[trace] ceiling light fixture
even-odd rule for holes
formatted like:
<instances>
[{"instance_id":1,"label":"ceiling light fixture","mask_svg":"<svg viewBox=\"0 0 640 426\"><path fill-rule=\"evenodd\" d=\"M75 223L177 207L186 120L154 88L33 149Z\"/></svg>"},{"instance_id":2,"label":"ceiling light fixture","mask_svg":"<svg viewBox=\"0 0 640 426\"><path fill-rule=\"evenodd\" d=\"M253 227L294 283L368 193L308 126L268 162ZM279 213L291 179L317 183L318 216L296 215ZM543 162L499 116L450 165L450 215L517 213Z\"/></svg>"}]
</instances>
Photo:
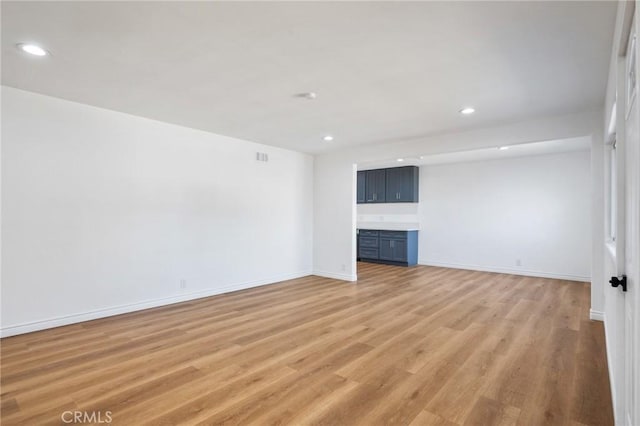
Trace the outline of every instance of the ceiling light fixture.
<instances>
[{"instance_id":1,"label":"ceiling light fixture","mask_svg":"<svg viewBox=\"0 0 640 426\"><path fill-rule=\"evenodd\" d=\"M327 135L323 137L323 140L326 142L330 142L334 140L334 137L330 135Z\"/></svg>"},{"instance_id":2,"label":"ceiling light fixture","mask_svg":"<svg viewBox=\"0 0 640 426\"><path fill-rule=\"evenodd\" d=\"M398 158L397 160L398 162L402 162L405 160L402 158Z\"/></svg>"},{"instance_id":3,"label":"ceiling light fixture","mask_svg":"<svg viewBox=\"0 0 640 426\"><path fill-rule=\"evenodd\" d=\"M497 149L501 150L507 150L510 148L507 146L502 146Z\"/></svg>"},{"instance_id":4,"label":"ceiling light fixture","mask_svg":"<svg viewBox=\"0 0 640 426\"><path fill-rule=\"evenodd\" d=\"M317 93L315 92L302 92L304 93L299 93L294 95L294 97L310 100L313 100L317 98Z\"/></svg>"},{"instance_id":5,"label":"ceiling light fixture","mask_svg":"<svg viewBox=\"0 0 640 426\"><path fill-rule=\"evenodd\" d=\"M475 109L471 107L466 107L462 109L459 112L464 115L469 115L474 113L475 111Z\"/></svg>"},{"instance_id":6,"label":"ceiling light fixture","mask_svg":"<svg viewBox=\"0 0 640 426\"><path fill-rule=\"evenodd\" d=\"M49 52L43 48L39 46L34 44L21 43L16 46L22 51L28 53L35 56L45 56L49 54Z\"/></svg>"}]
</instances>

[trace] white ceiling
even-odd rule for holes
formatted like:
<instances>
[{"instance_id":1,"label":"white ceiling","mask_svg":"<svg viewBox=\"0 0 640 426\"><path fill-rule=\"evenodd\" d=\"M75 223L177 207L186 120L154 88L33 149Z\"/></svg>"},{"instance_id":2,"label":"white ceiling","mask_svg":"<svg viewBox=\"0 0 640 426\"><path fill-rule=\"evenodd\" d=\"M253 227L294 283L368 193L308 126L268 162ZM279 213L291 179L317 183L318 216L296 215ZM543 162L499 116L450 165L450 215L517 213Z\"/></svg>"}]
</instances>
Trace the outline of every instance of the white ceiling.
<instances>
[{"instance_id":1,"label":"white ceiling","mask_svg":"<svg viewBox=\"0 0 640 426\"><path fill-rule=\"evenodd\" d=\"M577 111L603 104L616 6L615 2L262 2L2 2L2 83L14 87L257 142L314 153L356 144L395 141L465 128L481 127L538 116ZM29 57L15 48L18 42L39 42L53 54L44 58ZM462 116L456 111L469 104L478 110L473 116ZM317 91L316 100L296 99L295 93ZM329 133L336 137L330 144L321 139Z\"/></svg>"},{"instance_id":2,"label":"white ceiling","mask_svg":"<svg viewBox=\"0 0 640 426\"><path fill-rule=\"evenodd\" d=\"M573 138L527 143L508 146L507 149L501 150L499 146L487 148L438 154L424 155L418 155L411 157L404 157L400 163L397 158L390 158L373 162L364 162L358 164L358 170L367 170L388 167L394 167L412 165L432 165L490 160L502 159L527 156L553 154L576 151L585 151L590 149L591 145L591 137L577 137Z\"/></svg>"}]
</instances>

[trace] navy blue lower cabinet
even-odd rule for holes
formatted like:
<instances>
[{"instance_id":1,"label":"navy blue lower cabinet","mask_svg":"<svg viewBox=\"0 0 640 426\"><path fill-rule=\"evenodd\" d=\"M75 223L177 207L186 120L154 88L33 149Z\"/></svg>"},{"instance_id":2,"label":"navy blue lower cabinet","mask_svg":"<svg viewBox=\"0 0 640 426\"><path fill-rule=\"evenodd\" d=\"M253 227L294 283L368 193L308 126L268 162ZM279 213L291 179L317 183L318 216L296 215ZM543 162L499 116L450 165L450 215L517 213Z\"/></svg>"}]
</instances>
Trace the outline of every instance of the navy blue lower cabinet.
<instances>
[{"instance_id":1,"label":"navy blue lower cabinet","mask_svg":"<svg viewBox=\"0 0 640 426\"><path fill-rule=\"evenodd\" d=\"M392 231L382 230L378 231L372 230L359 230L358 235L358 256L361 261L407 266L417 265L417 237L418 231Z\"/></svg>"},{"instance_id":2,"label":"navy blue lower cabinet","mask_svg":"<svg viewBox=\"0 0 640 426\"><path fill-rule=\"evenodd\" d=\"M402 262L408 262L407 243L406 239L400 239L380 238L379 259L384 260Z\"/></svg>"}]
</instances>

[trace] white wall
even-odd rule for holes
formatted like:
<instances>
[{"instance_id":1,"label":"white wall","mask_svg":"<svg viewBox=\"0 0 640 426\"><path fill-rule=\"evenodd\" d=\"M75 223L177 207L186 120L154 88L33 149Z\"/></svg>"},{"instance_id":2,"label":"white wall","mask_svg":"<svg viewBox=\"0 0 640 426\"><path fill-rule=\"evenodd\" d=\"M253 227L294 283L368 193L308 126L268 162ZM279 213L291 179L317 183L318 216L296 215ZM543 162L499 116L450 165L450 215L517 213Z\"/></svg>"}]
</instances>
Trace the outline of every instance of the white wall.
<instances>
[{"instance_id":1,"label":"white wall","mask_svg":"<svg viewBox=\"0 0 640 426\"><path fill-rule=\"evenodd\" d=\"M311 156L8 88L2 87L2 335L7 335L263 284L312 273L313 185L313 160ZM255 161L256 151L269 153L269 163ZM181 279L186 280L186 289L179 288Z\"/></svg>"},{"instance_id":2,"label":"white wall","mask_svg":"<svg viewBox=\"0 0 640 426\"><path fill-rule=\"evenodd\" d=\"M556 154L428 166L420 167L420 204L419 263L430 265L589 281L590 277L591 226L590 209L590 151L575 151Z\"/></svg>"},{"instance_id":3,"label":"white wall","mask_svg":"<svg viewBox=\"0 0 640 426\"><path fill-rule=\"evenodd\" d=\"M315 275L350 281L356 280L356 238L355 233L356 213L355 208L343 208L356 205L356 165L352 163L334 163L324 157L316 158L314 194L314 256L313 263ZM329 238L328 245L317 245L315 241L322 241L328 236L325 234L339 234L339 238L333 241Z\"/></svg>"},{"instance_id":4,"label":"white wall","mask_svg":"<svg viewBox=\"0 0 640 426\"><path fill-rule=\"evenodd\" d=\"M357 212L357 224L367 224L374 223L377 225L384 226L383 223L400 224L408 224L407 228L412 224L419 224L419 203L373 203L369 204L365 203L357 204L356 210Z\"/></svg>"}]
</instances>

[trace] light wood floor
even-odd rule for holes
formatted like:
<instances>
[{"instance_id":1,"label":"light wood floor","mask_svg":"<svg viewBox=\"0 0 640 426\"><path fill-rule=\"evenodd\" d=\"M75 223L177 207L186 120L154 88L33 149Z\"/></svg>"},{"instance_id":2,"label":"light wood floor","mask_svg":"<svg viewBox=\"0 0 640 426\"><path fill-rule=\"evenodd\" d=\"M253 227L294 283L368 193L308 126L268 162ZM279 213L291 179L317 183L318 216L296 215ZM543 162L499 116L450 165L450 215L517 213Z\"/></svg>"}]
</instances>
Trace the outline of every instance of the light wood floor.
<instances>
[{"instance_id":1,"label":"light wood floor","mask_svg":"<svg viewBox=\"0 0 640 426\"><path fill-rule=\"evenodd\" d=\"M420 266L407 268L359 263L359 280L355 285L314 276L175 305L10 338L2 339L2 424L58 424L65 409L110 414L114 424L201 424L452 425L548 425L561 424L608 425L613 423L602 324L589 321L589 285L582 283Z\"/></svg>"}]
</instances>

